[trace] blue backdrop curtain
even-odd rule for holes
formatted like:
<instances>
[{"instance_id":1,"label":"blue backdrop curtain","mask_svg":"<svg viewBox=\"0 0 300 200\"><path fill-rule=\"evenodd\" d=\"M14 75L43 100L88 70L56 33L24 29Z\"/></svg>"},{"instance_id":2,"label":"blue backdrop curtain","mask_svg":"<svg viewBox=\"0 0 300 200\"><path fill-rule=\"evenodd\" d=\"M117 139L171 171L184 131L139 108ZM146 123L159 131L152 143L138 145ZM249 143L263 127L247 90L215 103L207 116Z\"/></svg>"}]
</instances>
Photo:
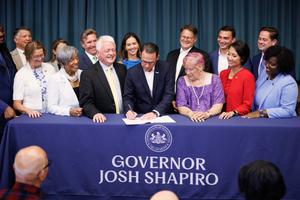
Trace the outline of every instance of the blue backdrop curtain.
<instances>
[{"instance_id":1,"label":"blue backdrop curtain","mask_svg":"<svg viewBox=\"0 0 300 200\"><path fill-rule=\"evenodd\" d=\"M25 26L29 27L32 31L34 39L42 41L49 51L51 42L57 38L64 38L71 44L77 47L82 51L80 44L80 33L87 28L93 28L97 31L98 35L107 34L111 35L115 38L118 48L123 36L126 32L131 31L139 35L143 42L150 41L157 43L159 45L161 58L164 59L169 51L178 47L178 36L180 27L186 24L194 24L199 30L197 45L200 48L209 52L217 48L216 37L219 28L224 25L230 25L236 28L237 38L244 40L249 44L252 56L257 53L257 39L258 31L261 26L274 26L278 28L280 32L280 44L292 49L295 55L297 72L297 79L300 79L300 16L298 12L300 11L300 1L294 0L175 0L0 0L0 22L6 29L6 42L11 50L15 47L12 38L13 31L16 27Z\"/></svg>"}]
</instances>

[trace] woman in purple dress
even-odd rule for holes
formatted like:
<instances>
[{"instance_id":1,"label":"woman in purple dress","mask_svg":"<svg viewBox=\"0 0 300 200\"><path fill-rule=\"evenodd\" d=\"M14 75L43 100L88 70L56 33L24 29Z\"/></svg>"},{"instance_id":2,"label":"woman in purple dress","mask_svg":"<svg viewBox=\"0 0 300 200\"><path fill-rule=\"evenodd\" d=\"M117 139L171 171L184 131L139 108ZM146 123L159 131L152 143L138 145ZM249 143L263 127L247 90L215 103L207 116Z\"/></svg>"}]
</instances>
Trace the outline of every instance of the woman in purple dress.
<instances>
[{"instance_id":1,"label":"woman in purple dress","mask_svg":"<svg viewBox=\"0 0 300 200\"><path fill-rule=\"evenodd\" d=\"M177 85L176 103L178 108L179 113L188 117L193 121L197 122L201 122L210 117L218 114L222 111L223 103L225 102L223 89L220 79L217 75L212 74L205 71L204 58L202 54L197 52L194 52L187 54L183 61L183 65L185 70L186 75L179 78Z\"/></svg>"}]
</instances>

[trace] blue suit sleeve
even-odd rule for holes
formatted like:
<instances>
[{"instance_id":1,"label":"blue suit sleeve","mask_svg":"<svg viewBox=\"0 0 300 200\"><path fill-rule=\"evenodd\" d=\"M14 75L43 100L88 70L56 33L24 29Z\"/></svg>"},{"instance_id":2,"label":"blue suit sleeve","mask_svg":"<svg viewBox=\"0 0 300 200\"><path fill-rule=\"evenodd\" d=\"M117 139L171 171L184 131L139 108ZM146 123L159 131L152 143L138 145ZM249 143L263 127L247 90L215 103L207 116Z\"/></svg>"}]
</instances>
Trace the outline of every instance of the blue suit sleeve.
<instances>
[{"instance_id":1,"label":"blue suit sleeve","mask_svg":"<svg viewBox=\"0 0 300 200\"><path fill-rule=\"evenodd\" d=\"M2 115L7 107L9 106L7 103L0 99L0 114Z\"/></svg>"},{"instance_id":2,"label":"blue suit sleeve","mask_svg":"<svg viewBox=\"0 0 300 200\"><path fill-rule=\"evenodd\" d=\"M273 108L267 109L267 111L269 118L284 118L289 117L296 116L295 111L296 106L297 102L298 90L297 84L295 82L285 85L282 89L282 94L279 100L280 101L279 103L280 107Z\"/></svg>"}]
</instances>

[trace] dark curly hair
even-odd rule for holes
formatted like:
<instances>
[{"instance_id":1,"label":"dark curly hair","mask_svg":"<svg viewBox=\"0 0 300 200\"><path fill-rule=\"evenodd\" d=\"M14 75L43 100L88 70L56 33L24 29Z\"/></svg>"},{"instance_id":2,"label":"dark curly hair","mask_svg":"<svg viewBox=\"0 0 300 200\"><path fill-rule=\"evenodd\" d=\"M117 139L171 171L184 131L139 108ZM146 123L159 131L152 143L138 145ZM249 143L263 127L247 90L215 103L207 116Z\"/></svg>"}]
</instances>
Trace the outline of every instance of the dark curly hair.
<instances>
[{"instance_id":1,"label":"dark curly hair","mask_svg":"<svg viewBox=\"0 0 300 200\"><path fill-rule=\"evenodd\" d=\"M294 56L292 52L292 51L285 47L277 46L270 46L266 51L264 55L264 60L268 61L271 57L275 57L277 60L277 68L278 72L284 74L288 74L294 70L295 65Z\"/></svg>"},{"instance_id":2,"label":"dark curly hair","mask_svg":"<svg viewBox=\"0 0 300 200\"><path fill-rule=\"evenodd\" d=\"M242 167L239 173L238 180L239 188L241 193L245 195L246 200L280 200L284 196L286 192L286 188L283 177L278 167L272 163L267 161L261 160L256 160Z\"/></svg>"}]
</instances>

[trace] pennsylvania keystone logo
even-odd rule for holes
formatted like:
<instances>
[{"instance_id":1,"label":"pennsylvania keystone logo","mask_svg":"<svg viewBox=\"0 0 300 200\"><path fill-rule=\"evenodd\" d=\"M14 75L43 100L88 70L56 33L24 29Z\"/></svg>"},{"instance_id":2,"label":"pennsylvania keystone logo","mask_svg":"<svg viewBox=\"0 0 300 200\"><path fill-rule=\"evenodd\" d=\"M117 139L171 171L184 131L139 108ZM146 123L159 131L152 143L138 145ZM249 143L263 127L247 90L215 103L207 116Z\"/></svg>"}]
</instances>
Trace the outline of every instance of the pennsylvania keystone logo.
<instances>
[{"instance_id":1,"label":"pennsylvania keystone logo","mask_svg":"<svg viewBox=\"0 0 300 200\"><path fill-rule=\"evenodd\" d=\"M155 152L163 152L165 151L171 146L172 142L172 135L169 129L166 127L162 125L155 125L153 126L152 126L146 131L145 136L145 142L149 149Z\"/></svg>"}]
</instances>

